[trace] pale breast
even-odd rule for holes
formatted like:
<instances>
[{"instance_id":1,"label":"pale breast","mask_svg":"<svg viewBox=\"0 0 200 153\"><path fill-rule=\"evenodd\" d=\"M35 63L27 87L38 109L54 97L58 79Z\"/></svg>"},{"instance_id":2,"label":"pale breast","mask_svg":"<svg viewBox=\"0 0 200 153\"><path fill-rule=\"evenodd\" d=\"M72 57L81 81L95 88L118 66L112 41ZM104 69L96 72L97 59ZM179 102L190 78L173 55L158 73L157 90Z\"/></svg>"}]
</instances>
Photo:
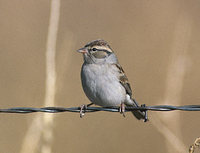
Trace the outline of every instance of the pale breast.
<instances>
[{"instance_id":1,"label":"pale breast","mask_svg":"<svg viewBox=\"0 0 200 153\"><path fill-rule=\"evenodd\" d=\"M95 104L102 106L115 106L120 104L125 100L126 94L124 87L120 84L118 77L118 70L114 65L108 64L103 64L99 65L95 64L84 64L82 67L81 75L82 85L85 93L90 100L91 101Z\"/></svg>"}]
</instances>

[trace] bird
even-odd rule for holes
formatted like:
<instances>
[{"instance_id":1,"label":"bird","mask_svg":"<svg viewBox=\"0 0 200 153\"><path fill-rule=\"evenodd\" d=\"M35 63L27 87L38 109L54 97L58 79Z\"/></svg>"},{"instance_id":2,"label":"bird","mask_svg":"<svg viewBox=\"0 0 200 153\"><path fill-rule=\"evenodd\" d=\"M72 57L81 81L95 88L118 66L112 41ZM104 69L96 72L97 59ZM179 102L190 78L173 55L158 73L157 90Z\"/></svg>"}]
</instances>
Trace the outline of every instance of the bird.
<instances>
[{"instance_id":1,"label":"bird","mask_svg":"<svg viewBox=\"0 0 200 153\"><path fill-rule=\"evenodd\" d=\"M116 55L109 45L105 40L101 39L97 39L87 43L84 47L77 50L78 52L83 54L83 62L81 70L81 80L83 89L86 95L91 102L88 106L93 104L104 107L120 106L120 111L124 116L125 109L125 105L130 107L134 106L135 107L139 107L139 105L132 96L132 92L130 84L126 75L123 69L119 63ZM138 120L142 120L146 121L146 116L144 111L136 110L131 112ZM81 112L85 105L82 105Z\"/></svg>"}]
</instances>

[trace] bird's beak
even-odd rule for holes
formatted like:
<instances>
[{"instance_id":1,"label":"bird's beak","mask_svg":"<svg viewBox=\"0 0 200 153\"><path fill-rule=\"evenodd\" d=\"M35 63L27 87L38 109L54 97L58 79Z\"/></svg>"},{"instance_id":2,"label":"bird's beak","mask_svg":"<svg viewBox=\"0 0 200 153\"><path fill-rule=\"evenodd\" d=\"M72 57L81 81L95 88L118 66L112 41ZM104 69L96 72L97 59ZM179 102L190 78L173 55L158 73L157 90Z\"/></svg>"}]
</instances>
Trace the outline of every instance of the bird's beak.
<instances>
[{"instance_id":1,"label":"bird's beak","mask_svg":"<svg viewBox=\"0 0 200 153\"><path fill-rule=\"evenodd\" d=\"M82 48L78 50L77 51L77 52L82 53L83 53L83 54L88 52L86 48Z\"/></svg>"}]
</instances>

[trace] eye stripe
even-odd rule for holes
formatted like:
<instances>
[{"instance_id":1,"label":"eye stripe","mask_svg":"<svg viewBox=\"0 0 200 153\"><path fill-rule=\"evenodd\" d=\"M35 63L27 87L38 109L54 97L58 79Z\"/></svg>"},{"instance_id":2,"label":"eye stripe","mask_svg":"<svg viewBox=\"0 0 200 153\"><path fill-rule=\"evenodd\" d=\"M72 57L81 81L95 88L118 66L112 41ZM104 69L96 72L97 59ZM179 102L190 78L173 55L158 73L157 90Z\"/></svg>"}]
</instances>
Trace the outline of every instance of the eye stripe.
<instances>
[{"instance_id":1,"label":"eye stripe","mask_svg":"<svg viewBox=\"0 0 200 153\"><path fill-rule=\"evenodd\" d=\"M90 47L92 48L96 48L97 50L101 50L105 51L106 49L107 52L111 52L112 53L113 52L109 47L105 46L95 46L97 45Z\"/></svg>"},{"instance_id":2,"label":"eye stripe","mask_svg":"<svg viewBox=\"0 0 200 153\"><path fill-rule=\"evenodd\" d=\"M101 51L106 52L109 56L111 53L111 52L105 49L97 49L96 47L94 51L93 49L95 48L93 48L89 50L90 53L94 53L98 51L100 52Z\"/></svg>"},{"instance_id":3,"label":"eye stripe","mask_svg":"<svg viewBox=\"0 0 200 153\"><path fill-rule=\"evenodd\" d=\"M107 54L111 54L111 52L105 49L97 49L97 51L103 51L107 53Z\"/></svg>"}]
</instances>

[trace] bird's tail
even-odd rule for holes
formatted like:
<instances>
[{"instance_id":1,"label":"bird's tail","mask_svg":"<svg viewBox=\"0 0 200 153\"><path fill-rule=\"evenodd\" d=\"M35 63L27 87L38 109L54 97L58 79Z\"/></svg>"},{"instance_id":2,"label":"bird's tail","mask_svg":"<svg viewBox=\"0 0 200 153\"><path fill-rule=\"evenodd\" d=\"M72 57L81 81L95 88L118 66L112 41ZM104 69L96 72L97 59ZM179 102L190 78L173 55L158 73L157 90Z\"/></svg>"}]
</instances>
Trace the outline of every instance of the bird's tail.
<instances>
[{"instance_id":1,"label":"bird's tail","mask_svg":"<svg viewBox=\"0 0 200 153\"><path fill-rule=\"evenodd\" d=\"M139 110L135 111L132 111L132 114L139 120L144 120L146 122L147 121L146 117L145 112L143 112ZM134 100L136 99L132 99L133 103L133 105L131 106L139 107L138 103ZM127 105L130 106L132 105Z\"/></svg>"}]
</instances>

